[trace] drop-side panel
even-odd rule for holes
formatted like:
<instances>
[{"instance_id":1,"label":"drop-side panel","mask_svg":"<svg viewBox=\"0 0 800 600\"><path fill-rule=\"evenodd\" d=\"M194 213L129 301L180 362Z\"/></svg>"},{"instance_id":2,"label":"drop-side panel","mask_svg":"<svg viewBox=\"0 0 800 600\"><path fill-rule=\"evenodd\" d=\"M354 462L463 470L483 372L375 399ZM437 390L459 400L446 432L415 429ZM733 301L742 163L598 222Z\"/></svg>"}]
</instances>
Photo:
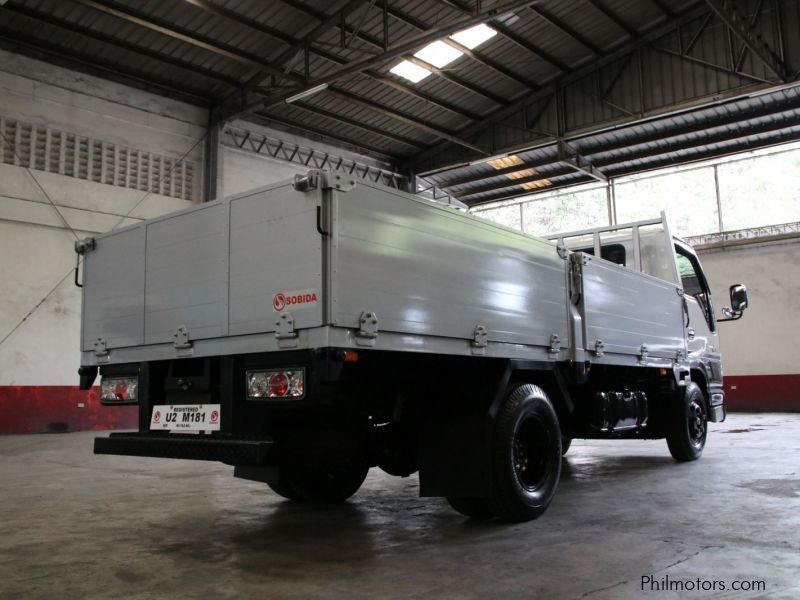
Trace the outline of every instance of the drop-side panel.
<instances>
[{"instance_id":1,"label":"drop-side panel","mask_svg":"<svg viewBox=\"0 0 800 600\"><path fill-rule=\"evenodd\" d=\"M315 189L305 193L295 191L291 185L286 184L234 198L230 202L230 321L229 334L234 335L274 331L276 316L283 311L291 312L297 329L320 326L322 322L323 301L322 294L322 237L317 230L317 209L321 192Z\"/></svg>"},{"instance_id":2,"label":"drop-side panel","mask_svg":"<svg viewBox=\"0 0 800 600\"><path fill-rule=\"evenodd\" d=\"M174 342L174 334L179 327L186 327L191 339L203 339L225 335L227 331L227 301L228 279L227 275L228 241L227 203L215 203L149 222L147 228L145 299L145 344Z\"/></svg>"},{"instance_id":3,"label":"drop-side panel","mask_svg":"<svg viewBox=\"0 0 800 600\"><path fill-rule=\"evenodd\" d=\"M377 313L380 330L472 340L476 325L487 327L490 341L543 346L549 345L552 334L558 335L564 348L568 345L566 273L566 261L560 258L553 244L517 233L429 202L359 182L352 190L344 193L333 192L335 218L332 269L332 314L337 325L357 328L360 313L367 310Z\"/></svg>"},{"instance_id":4,"label":"drop-side panel","mask_svg":"<svg viewBox=\"0 0 800 600\"><path fill-rule=\"evenodd\" d=\"M676 285L585 254L582 297L586 347L590 351L594 350L598 340L603 341L604 352L634 355L640 354L642 345L646 345L648 356L674 358L679 350L685 354L685 343L683 335L683 312L682 301Z\"/></svg>"},{"instance_id":5,"label":"drop-side panel","mask_svg":"<svg viewBox=\"0 0 800 600\"><path fill-rule=\"evenodd\" d=\"M143 343L145 227L143 225L97 237L96 248L84 255L83 271L82 350L92 350L94 342L99 338L103 339L109 348L139 345Z\"/></svg>"}]
</instances>

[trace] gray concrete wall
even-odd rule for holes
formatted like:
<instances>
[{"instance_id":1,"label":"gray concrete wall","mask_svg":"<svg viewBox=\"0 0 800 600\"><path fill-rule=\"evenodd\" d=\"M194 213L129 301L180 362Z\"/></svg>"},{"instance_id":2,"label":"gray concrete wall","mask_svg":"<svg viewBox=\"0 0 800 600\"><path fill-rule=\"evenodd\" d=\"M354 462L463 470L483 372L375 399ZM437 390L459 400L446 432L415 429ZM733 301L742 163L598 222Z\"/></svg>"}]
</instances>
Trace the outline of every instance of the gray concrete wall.
<instances>
[{"instance_id":1,"label":"gray concrete wall","mask_svg":"<svg viewBox=\"0 0 800 600\"><path fill-rule=\"evenodd\" d=\"M203 134L207 117L204 110L0 50L0 118L5 140L0 140L0 302L0 340L56 285L55 291L0 347L0 386L19 385L32 386L77 384L80 297L69 272L75 264L74 237L49 201L54 202L68 224L80 237L188 206L199 199L203 144L186 154ZM185 190L155 185L170 165L178 164L182 157L187 167Z\"/></svg>"},{"instance_id":2,"label":"gray concrete wall","mask_svg":"<svg viewBox=\"0 0 800 600\"><path fill-rule=\"evenodd\" d=\"M764 375L800 373L800 347L796 341L800 331L800 238L789 241L733 247L725 249L699 252L700 258L710 283L717 310L729 305L728 289L731 284L743 283L747 286L750 305L741 320L719 324L720 337L726 375Z\"/></svg>"}]
</instances>

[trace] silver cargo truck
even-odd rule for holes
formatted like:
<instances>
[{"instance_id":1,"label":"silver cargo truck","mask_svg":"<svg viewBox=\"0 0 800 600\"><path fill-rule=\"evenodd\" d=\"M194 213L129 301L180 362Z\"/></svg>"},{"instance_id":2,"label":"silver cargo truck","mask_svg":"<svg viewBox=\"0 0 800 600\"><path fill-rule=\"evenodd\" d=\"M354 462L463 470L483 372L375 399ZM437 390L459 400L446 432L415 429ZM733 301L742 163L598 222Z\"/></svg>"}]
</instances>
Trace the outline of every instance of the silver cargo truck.
<instances>
[{"instance_id":1,"label":"silver cargo truck","mask_svg":"<svg viewBox=\"0 0 800 600\"><path fill-rule=\"evenodd\" d=\"M716 319L707 282L693 249L671 235L665 219L560 235L549 241L510 230L440 204L331 171L310 171L307 175L82 240L75 248L83 258L81 388L90 389L99 372L104 405L138 404L139 430L95 439L95 453L220 461L233 466L235 476L264 483L290 501L339 502L356 493L371 466L401 477L419 471L421 496L445 496L456 511L477 518L533 519L545 512L556 490L563 456L573 438L666 438L670 452L680 462L699 458L706 440L707 422L725 419L717 322L739 318L748 304L744 286L733 286L725 319Z\"/></svg>"}]
</instances>

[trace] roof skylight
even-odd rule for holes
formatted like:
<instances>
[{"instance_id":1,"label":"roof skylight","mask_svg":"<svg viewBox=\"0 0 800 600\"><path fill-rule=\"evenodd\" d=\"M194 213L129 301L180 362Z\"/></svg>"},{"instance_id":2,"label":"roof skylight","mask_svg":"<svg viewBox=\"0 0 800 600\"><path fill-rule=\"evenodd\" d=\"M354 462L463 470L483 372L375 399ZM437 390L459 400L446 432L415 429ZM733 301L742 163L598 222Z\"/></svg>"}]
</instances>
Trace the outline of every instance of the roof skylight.
<instances>
[{"instance_id":1,"label":"roof skylight","mask_svg":"<svg viewBox=\"0 0 800 600\"><path fill-rule=\"evenodd\" d=\"M450 45L440 40L438 40L429 44L414 54L414 56L438 68L442 68L463 55L462 52Z\"/></svg>"},{"instance_id":2,"label":"roof skylight","mask_svg":"<svg viewBox=\"0 0 800 600\"><path fill-rule=\"evenodd\" d=\"M402 77L414 83L417 83L432 74L432 71L418 65L407 60L404 60L399 63L390 69L390 72Z\"/></svg>"},{"instance_id":3,"label":"roof skylight","mask_svg":"<svg viewBox=\"0 0 800 600\"><path fill-rule=\"evenodd\" d=\"M452 40L471 50L485 42L497 34L497 31L484 24L479 24L470 28L458 32L450 36Z\"/></svg>"}]
</instances>

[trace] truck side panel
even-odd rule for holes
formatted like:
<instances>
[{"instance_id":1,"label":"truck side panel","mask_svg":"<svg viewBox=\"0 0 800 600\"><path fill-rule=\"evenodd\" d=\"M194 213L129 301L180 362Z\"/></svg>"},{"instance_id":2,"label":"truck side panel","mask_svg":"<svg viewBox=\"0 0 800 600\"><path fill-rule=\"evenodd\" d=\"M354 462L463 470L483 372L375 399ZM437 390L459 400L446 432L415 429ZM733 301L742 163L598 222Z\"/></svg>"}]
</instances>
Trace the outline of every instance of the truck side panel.
<instances>
[{"instance_id":1,"label":"truck side panel","mask_svg":"<svg viewBox=\"0 0 800 600\"><path fill-rule=\"evenodd\" d=\"M316 295L317 301L289 305L284 308L291 313L297 329L316 327L322 324L323 304L322 275L323 260L322 251L323 237L316 231L316 212L322 191L316 190L303 194L295 191L291 185L284 185L245 196L236 197L230 201L230 335L275 331L276 312L273 308L273 300L278 293L290 296L297 292Z\"/></svg>"},{"instance_id":2,"label":"truck side panel","mask_svg":"<svg viewBox=\"0 0 800 600\"><path fill-rule=\"evenodd\" d=\"M595 350L597 341L602 341L604 352L612 354L640 355L643 343L649 357L675 358L678 351L686 355L685 340L683 334L683 306L677 285L643 274L595 257L584 255L586 261L582 268L582 308L586 347L590 352Z\"/></svg>"},{"instance_id":3,"label":"truck side panel","mask_svg":"<svg viewBox=\"0 0 800 600\"><path fill-rule=\"evenodd\" d=\"M552 334L558 335L564 347L568 344L566 272L566 261L559 257L554 245L457 213L450 209L381 188L360 184L346 193L334 192L334 230L332 314L337 326L356 327L362 310L377 313L380 331L464 339L472 339L476 326L483 325L488 331L490 341L549 347Z\"/></svg>"},{"instance_id":4,"label":"truck side panel","mask_svg":"<svg viewBox=\"0 0 800 600\"><path fill-rule=\"evenodd\" d=\"M137 346L144 343L143 316L144 304L145 256L145 224L115 232L97 239L97 248L84 256L82 340L82 350L91 351L97 338L105 340L109 347Z\"/></svg>"},{"instance_id":5,"label":"truck side panel","mask_svg":"<svg viewBox=\"0 0 800 600\"><path fill-rule=\"evenodd\" d=\"M147 224L146 277L145 290L145 344L173 342L173 335L178 327L186 327L192 339L210 338L225 335L227 331L227 270L228 238L227 205L223 203L213 203L192 211Z\"/></svg>"}]
</instances>

